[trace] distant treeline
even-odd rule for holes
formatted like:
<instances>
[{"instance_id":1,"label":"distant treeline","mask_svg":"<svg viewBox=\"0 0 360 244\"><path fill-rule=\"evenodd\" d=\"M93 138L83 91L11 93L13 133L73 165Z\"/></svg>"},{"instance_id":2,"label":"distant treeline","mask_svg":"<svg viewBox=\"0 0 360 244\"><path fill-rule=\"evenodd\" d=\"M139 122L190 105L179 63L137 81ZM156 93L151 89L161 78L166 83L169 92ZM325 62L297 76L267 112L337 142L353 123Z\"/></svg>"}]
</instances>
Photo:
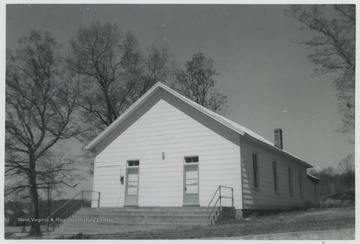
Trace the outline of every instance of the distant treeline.
<instances>
[{"instance_id":1,"label":"distant treeline","mask_svg":"<svg viewBox=\"0 0 360 244\"><path fill-rule=\"evenodd\" d=\"M319 178L320 178L319 189L319 197L323 200L329 196L345 192L355 192L355 173L354 154L351 154L339 162L336 170L332 167L328 167L323 169L319 171L311 170L310 173L311 174Z\"/></svg>"}]
</instances>

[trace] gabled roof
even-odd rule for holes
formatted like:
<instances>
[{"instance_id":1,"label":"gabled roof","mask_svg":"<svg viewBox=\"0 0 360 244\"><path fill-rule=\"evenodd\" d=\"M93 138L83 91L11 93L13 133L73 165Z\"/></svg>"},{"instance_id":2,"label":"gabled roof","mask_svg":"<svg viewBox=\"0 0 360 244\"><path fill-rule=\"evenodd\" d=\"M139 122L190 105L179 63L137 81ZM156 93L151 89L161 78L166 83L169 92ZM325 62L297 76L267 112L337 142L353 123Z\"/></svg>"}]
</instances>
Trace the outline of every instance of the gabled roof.
<instances>
[{"instance_id":1,"label":"gabled roof","mask_svg":"<svg viewBox=\"0 0 360 244\"><path fill-rule=\"evenodd\" d=\"M230 120L225 117L214 112L189 99L182 95L165 85L160 82L158 82L120 116L110 125L85 147L85 150L92 150L112 132L123 121L130 115L133 110L134 110L142 104L154 94L157 90L162 89L173 95L209 117L214 120L222 124L237 133L243 136L251 138L266 145L275 150L293 158L309 167L313 167L312 166L295 156L284 150L278 148L270 141L264 138L258 134L243 126Z\"/></svg>"}]
</instances>

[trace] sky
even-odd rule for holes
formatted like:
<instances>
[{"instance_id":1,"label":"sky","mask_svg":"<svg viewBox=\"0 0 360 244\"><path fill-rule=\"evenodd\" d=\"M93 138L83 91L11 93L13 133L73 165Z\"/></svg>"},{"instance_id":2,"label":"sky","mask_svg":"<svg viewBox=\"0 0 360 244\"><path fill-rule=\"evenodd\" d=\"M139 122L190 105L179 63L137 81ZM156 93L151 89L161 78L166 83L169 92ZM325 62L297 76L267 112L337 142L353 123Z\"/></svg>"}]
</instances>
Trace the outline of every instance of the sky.
<instances>
[{"instance_id":1,"label":"sky","mask_svg":"<svg viewBox=\"0 0 360 244\"><path fill-rule=\"evenodd\" d=\"M124 31L130 31L137 37L143 50L154 45L158 46L166 44L172 53L180 67L196 53L201 52L215 60L217 72L218 90L228 97L228 103L231 111L225 116L272 141L274 128L282 128L283 132L284 149L319 169L331 166L335 168L340 160L354 151L354 144L349 143L347 136L335 131L341 127L341 117L337 109L336 92L331 83L335 75L313 76L314 66L307 56L312 52L297 42L310 34L299 32L300 23L284 15L287 5L230 5L226 4L204 5L183 4L179 5L130 4L104 5L71 4L71 5L38 4L15 5L7 4L6 9L6 48L14 50L20 37L29 34L32 29L47 31L61 43L65 51L69 46L69 41L80 27L87 27L94 21L115 23ZM76 146L73 152L78 154L82 147Z\"/></svg>"}]
</instances>

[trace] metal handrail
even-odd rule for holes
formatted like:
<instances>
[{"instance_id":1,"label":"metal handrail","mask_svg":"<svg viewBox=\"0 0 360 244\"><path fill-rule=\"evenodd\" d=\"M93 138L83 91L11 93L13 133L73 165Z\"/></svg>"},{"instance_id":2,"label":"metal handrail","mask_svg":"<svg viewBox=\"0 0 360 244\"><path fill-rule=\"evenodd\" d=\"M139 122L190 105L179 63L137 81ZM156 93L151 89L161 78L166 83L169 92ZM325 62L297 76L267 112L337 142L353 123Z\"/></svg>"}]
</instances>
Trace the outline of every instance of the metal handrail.
<instances>
[{"instance_id":1,"label":"metal handrail","mask_svg":"<svg viewBox=\"0 0 360 244\"><path fill-rule=\"evenodd\" d=\"M232 187L224 186L219 185L212 198L209 203L207 208L209 212L209 209L214 199L218 192L218 197L215 202L215 203L210 212L208 216L207 221L208 225L210 225L209 220L212 216L214 210L217 206L218 202L220 202L220 209L222 206L221 199L224 198L231 198L231 207L235 206L234 205L233 190L233 188ZM231 189L231 197L227 196L222 196L221 192L221 188Z\"/></svg>"},{"instance_id":2,"label":"metal handrail","mask_svg":"<svg viewBox=\"0 0 360 244\"><path fill-rule=\"evenodd\" d=\"M97 193L98 195L97 199L93 199L91 196L91 202L93 201L97 201L97 207L101 206L100 205L100 199L101 193L97 191L96 191L83 190L79 192L73 197L67 201L58 208L47 217L48 221L47 224L47 231L49 231L50 222L49 220L58 212L65 207L67 207L67 209L62 215L58 217L60 219L65 216L69 216L71 215L80 208L81 208L84 200L83 194L84 196L84 192ZM81 193L80 206L79 205L74 211L74 208L78 203L73 204L72 203ZM70 211L71 213L69 215L65 215L69 213ZM51 224L54 224L58 221L56 221ZM69 207L70 204L72 204L72 205ZM72 210L73 210L72 213L71 210ZM53 229L55 228L54 226Z\"/></svg>"}]
</instances>

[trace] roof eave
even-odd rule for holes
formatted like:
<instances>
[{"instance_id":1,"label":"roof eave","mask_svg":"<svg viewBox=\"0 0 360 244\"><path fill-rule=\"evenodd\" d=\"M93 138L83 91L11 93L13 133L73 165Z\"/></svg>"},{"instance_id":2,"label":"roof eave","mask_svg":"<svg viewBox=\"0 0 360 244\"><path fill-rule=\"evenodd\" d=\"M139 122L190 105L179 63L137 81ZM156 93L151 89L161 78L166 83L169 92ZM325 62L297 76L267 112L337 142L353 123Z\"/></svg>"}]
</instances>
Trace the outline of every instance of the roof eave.
<instances>
[{"instance_id":1,"label":"roof eave","mask_svg":"<svg viewBox=\"0 0 360 244\"><path fill-rule=\"evenodd\" d=\"M308 168L312 168L313 166L306 162L291 154L281 149L276 147L276 146L269 145L269 144L257 139L246 133L245 132L244 136L262 144L269 148L278 152L286 156L296 160L298 162L302 164Z\"/></svg>"},{"instance_id":2,"label":"roof eave","mask_svg":"<svg viewBox=\"0 0 360 244\"><path fill-rule=\"evenodd\" d=\"M275 150L285 155L294 159L308 168L314 167L291 154L270 144L258 139L235 127L228 123L224 123L223 121L219 119L215 116L211 115L211 113L203 110L199 108L193 104L187 99L160 82L158 82L150 89L140 98L133 104L120 116L110 125L93 140L83 149L87 150L92 151L106 136L116 128L116 125L126 118L135 108L139 106L153 93L158 89L162 88L195 109L204 114L240 135L245 136L254 140L260 143L273 150Z\"/></svg>"},{"instance_id":3,"label":"roof eave","mask_svg":"<svg viewBox=\"0 0 360 244\"><path fill-rule=\"evenodd\" d=\"M307 176L309 176L309 177L314 179L320 181L320 178L319 178L308 173L307 172Z\"/></svg>"}]
</instances>

